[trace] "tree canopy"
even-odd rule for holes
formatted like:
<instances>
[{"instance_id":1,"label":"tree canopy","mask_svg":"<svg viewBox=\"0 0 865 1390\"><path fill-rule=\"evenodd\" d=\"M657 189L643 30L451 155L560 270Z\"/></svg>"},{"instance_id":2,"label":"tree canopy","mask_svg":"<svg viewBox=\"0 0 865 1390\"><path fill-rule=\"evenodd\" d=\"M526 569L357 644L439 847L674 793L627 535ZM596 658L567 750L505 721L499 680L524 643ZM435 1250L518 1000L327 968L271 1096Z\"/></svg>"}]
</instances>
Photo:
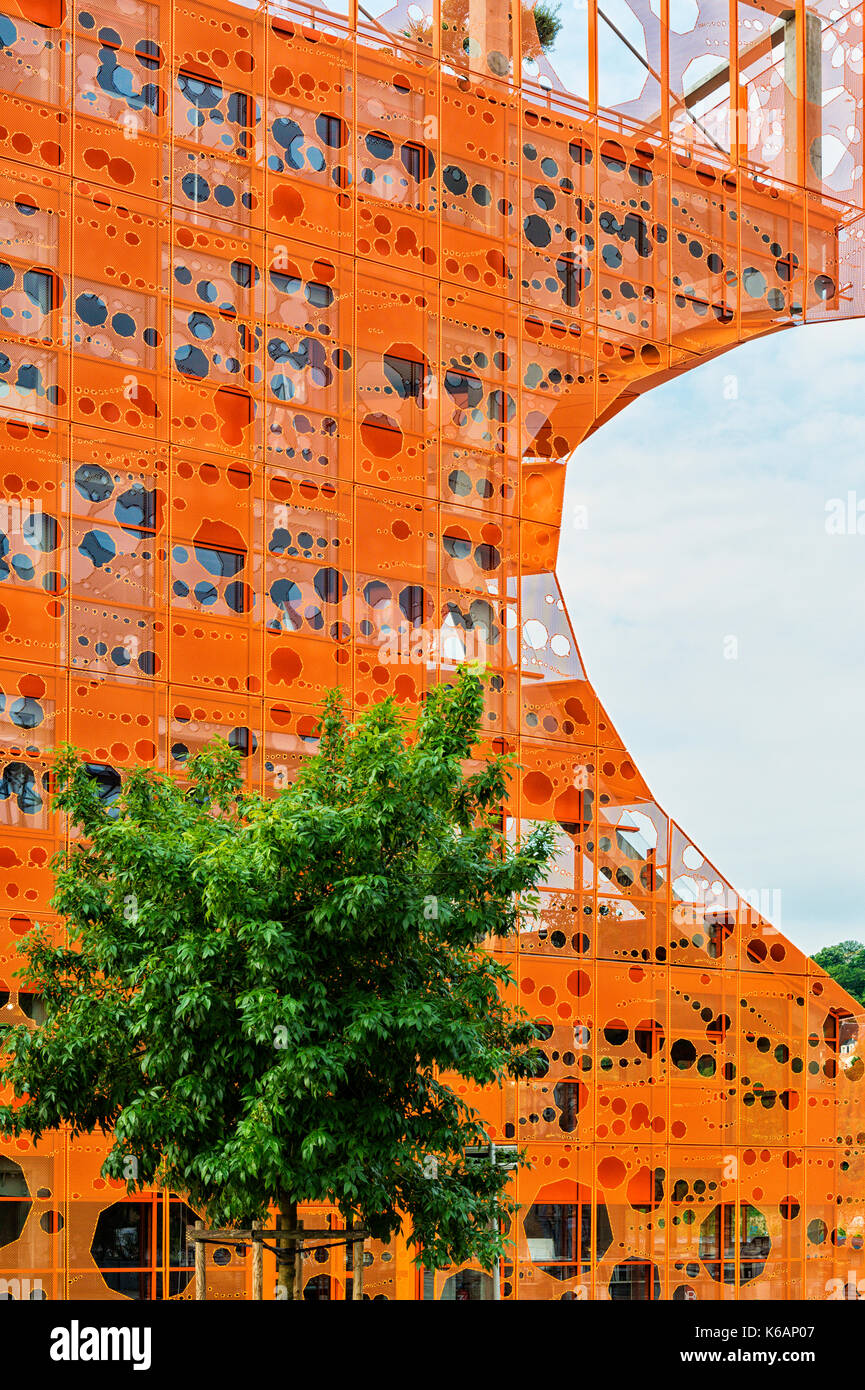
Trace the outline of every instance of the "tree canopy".
<instances>
[{"instance_id":1,"label":"tree canopy","mask_svg":"<svg viewBox=\"0 0 865 1390\"><path fill-rule=\"evenodd\" d=\"M58 860L54 906L68 926L68 941L39 925L25 939L26 979L44 996L44 1025L11 1029L0 1062L0 1075L17 1099L0 1111L2 1132L35 1136L66 1123L74 1135L99 1131L110 1137L104 1175L127 1180L129 1191L159 1185L183 1194L215 1225L248 1224L274 1205L293 1213L300 1202L331 1202L383 1241L403 1227L419 1258L432 1267L473 1258L488 1268L504 1247L496 1219L511 1213L503 1171L466 1160L465 1147L487 1141L479 1116L450 1080L493 1086L538 1070L537 1027L508 998L511 972L483 943L515 932L520 906L532 908L555 840L551 827L537 827L515 848L502 832L501 811L511 773L510 757L477 755L483 700L482 680L462 667L454 687L434 686L413 726L389 699L348 724L337 692L325 702L318 752L302 761L295 781L271 798L243 791L238 753L219 741L189 759L187 783L141 768L130 773L114 806L105 807L80 755L67 745L56 755L56 804L80 831Z\"/></svg>"},{"instance_id":2,"label":"tree canopy","mask_svg":"<svg viewBox=\"0 0 865 1390\"><path fill-rule=\"evenodd\" d=\"M537 0L533 5L523 0L520 6L521 51L524 58L535 58L542 53L548 53L554 46L563 25L559 12L562 5L551 0ZM471 10L469 0L443 0L440 15L444 51L449 59L464 60L470 46ZM418 44L431 47L433 38L433 19L424 13L410 14L404 34ZM512 18L509 14L507 23L512 24Z\"/></svg>"},{"instance_id":3,"label":"tree canopy","mask_svg":"<svg viewBox=\"0 0 865 1390\"><path fill-rule=\"evenodd\" d=\"M854 940L848 940L823 948L813 956L814 961L857 1001L865 1006L865 944Z\"/></svg>"},{"instance_id":4,"label":"tree canopy","mask_svg":"<svg viewBox=\"0 0 865 1390\"><path fill-rule=\"evenodd\" d=\"M537 41L542 51L546 51L553 47L564 22L559 17L560 5L555 5L544 0L538 0L531 12L537 32ZM524 38L523 42L524 52L527 48L534 49L533 45Z\"/></svg>"}]
</instances>

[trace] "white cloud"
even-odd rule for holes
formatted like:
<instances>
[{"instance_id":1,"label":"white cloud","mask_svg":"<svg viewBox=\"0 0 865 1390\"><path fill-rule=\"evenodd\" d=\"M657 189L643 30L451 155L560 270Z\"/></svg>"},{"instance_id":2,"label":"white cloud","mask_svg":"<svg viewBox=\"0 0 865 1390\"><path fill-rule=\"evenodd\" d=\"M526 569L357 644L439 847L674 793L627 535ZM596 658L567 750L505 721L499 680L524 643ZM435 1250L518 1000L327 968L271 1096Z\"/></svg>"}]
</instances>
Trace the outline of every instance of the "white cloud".
<instances>
[{"instance_id":1,"label":"white cloud","mask_svg":"<svg viewBox=\"0 0 865 1390\"><path fill-rule=\"evenodd\" d=\"M808 952L847 936L865 937L860 868L865 827L865 536L826 534L826 502L854 491L865 504L865 326L849 322L778 334L707 364L639 399L592 437L570 461L558 572L589 676L659 801L740 891L782 889L782 930ZM578 502L588 506L588 529L570 533L567 520ZM738 640L738 660L724 659L724 639ZM734 376L739 397L726 399Z\"/></svg>"}]
</instances>

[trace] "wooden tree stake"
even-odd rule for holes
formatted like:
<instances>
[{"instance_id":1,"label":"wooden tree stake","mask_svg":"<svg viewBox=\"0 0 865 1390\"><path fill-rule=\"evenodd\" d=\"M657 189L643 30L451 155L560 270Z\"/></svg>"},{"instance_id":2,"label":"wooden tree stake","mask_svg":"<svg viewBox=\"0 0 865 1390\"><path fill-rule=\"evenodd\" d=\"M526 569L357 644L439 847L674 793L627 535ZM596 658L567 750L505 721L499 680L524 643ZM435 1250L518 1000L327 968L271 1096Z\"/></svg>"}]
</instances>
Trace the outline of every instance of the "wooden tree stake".
<instances>
[{"instance_id":1,"label":"wooden tree stake","mask_svg":"<svg viewBox=\"0 0 865 1390\"><path fill-rule=\"evenodd\" d=\"M196 1301L206 1301L206 1243L197 1239L195 1243L195 1295ZM195 1222L194 1230L204 1230L204 1223L200 1220Z\"/></svg>"},{"instance_id":2,"label":"wooden tree stake","mask_svg":"<svg viewBox=\"0 0 865 1390\"><path fill-rule=\"evenodd\" d=\"M263 1242L259 1240L253 1240L252 1245L252 1301L263 1301ZM253 1223L253 1230L261 1230L261 1222Z\"/></svg>"}]
</instances>

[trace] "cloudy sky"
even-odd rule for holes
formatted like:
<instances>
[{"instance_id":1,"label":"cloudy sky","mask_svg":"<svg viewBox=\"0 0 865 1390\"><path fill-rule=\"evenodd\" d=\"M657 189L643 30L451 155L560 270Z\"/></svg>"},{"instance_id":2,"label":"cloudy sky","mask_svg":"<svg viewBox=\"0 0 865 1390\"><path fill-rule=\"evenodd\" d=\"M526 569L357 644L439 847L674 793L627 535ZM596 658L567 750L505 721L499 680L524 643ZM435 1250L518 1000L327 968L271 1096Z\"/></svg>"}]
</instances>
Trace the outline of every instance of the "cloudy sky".
<instances>
[{"instance_id":1,"label":"cloudy sky","mask_svg":"<svg viewBox=\"0 0 865 1390\"><path fill-rule=\"evenodd\" d=\"M589 676L658 800L741 893L781 891L781 930L809 953L842 938L865 938L865 382L865 322L797 328L739 349L641 397L582 446L570 462L558 572ZM827 534L827 504L854 492L862 504L862 534ZM587 508L587 529L574 526L575 507Z\"/></svg>"}]
</instances>

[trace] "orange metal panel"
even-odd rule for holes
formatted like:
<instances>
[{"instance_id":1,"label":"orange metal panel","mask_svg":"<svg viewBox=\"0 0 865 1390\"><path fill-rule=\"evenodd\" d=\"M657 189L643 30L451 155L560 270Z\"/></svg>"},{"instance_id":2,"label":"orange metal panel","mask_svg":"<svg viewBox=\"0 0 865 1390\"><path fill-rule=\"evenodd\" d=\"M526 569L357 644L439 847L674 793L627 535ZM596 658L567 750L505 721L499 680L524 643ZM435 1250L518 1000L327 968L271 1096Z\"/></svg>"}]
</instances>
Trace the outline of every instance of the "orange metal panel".
<instances>
[{"instance_id":1,"label":"orange metal panel","mask_svg":"<svg viewBox=\"0 0 865 1390\"><path fill-rule=\"evenodd\" d=\"M861 16L836 24L829 9L697 0L692 27L667 23L669 7L628 0L645 48L640 88L616 107L608 22L595 2L580 17L573 93L539 47L531 12L481 0L460 20L449 3L398 4L374 21L348 6L139 1L122 6L13 0L0 20L0 765L0 1008L18 1019L39 1007L14 971L19 938L35 918L51 922L49 859L67 832L48 811L49 750L67 736L86 749L106 799L136 762L182 772L189 753L217 732L242 749L249 784L278 791L314 744L316 704L337 683L358 711L389 694L411 707L461 659L480 658L490 674L484 734L519 755L508 833L549 818L562 832L540 911L505 948L523 1005L545 1020L546 1075L499 1093L471 1094L497 1142L528 1142L534 1166L516 1176L515 1258L502 1270L504 1298L827 1298L863 1275L865 1086L853 1003L772 926L772 895L738 893L657 805L586 676L554 567L584 522L562 516L566 460L587 435L645 390L756 335L863 312ZM0 1163L0 1265L11 1297L153 1298L190 1296L189 1209L163 1193L134 1199L100 1177L101 1143L57 1137L5 1147ZM417 1279L403 1242L371 1249L366 1289L377 1298L487 1297L490 1283L469 1267ZM345 1297L343 1254L321 1248L304 1265L307 1297ZM212 1262L213 1296L245 1297L249 1270L233 1249Z\"/></svg>"}]
</instances>

